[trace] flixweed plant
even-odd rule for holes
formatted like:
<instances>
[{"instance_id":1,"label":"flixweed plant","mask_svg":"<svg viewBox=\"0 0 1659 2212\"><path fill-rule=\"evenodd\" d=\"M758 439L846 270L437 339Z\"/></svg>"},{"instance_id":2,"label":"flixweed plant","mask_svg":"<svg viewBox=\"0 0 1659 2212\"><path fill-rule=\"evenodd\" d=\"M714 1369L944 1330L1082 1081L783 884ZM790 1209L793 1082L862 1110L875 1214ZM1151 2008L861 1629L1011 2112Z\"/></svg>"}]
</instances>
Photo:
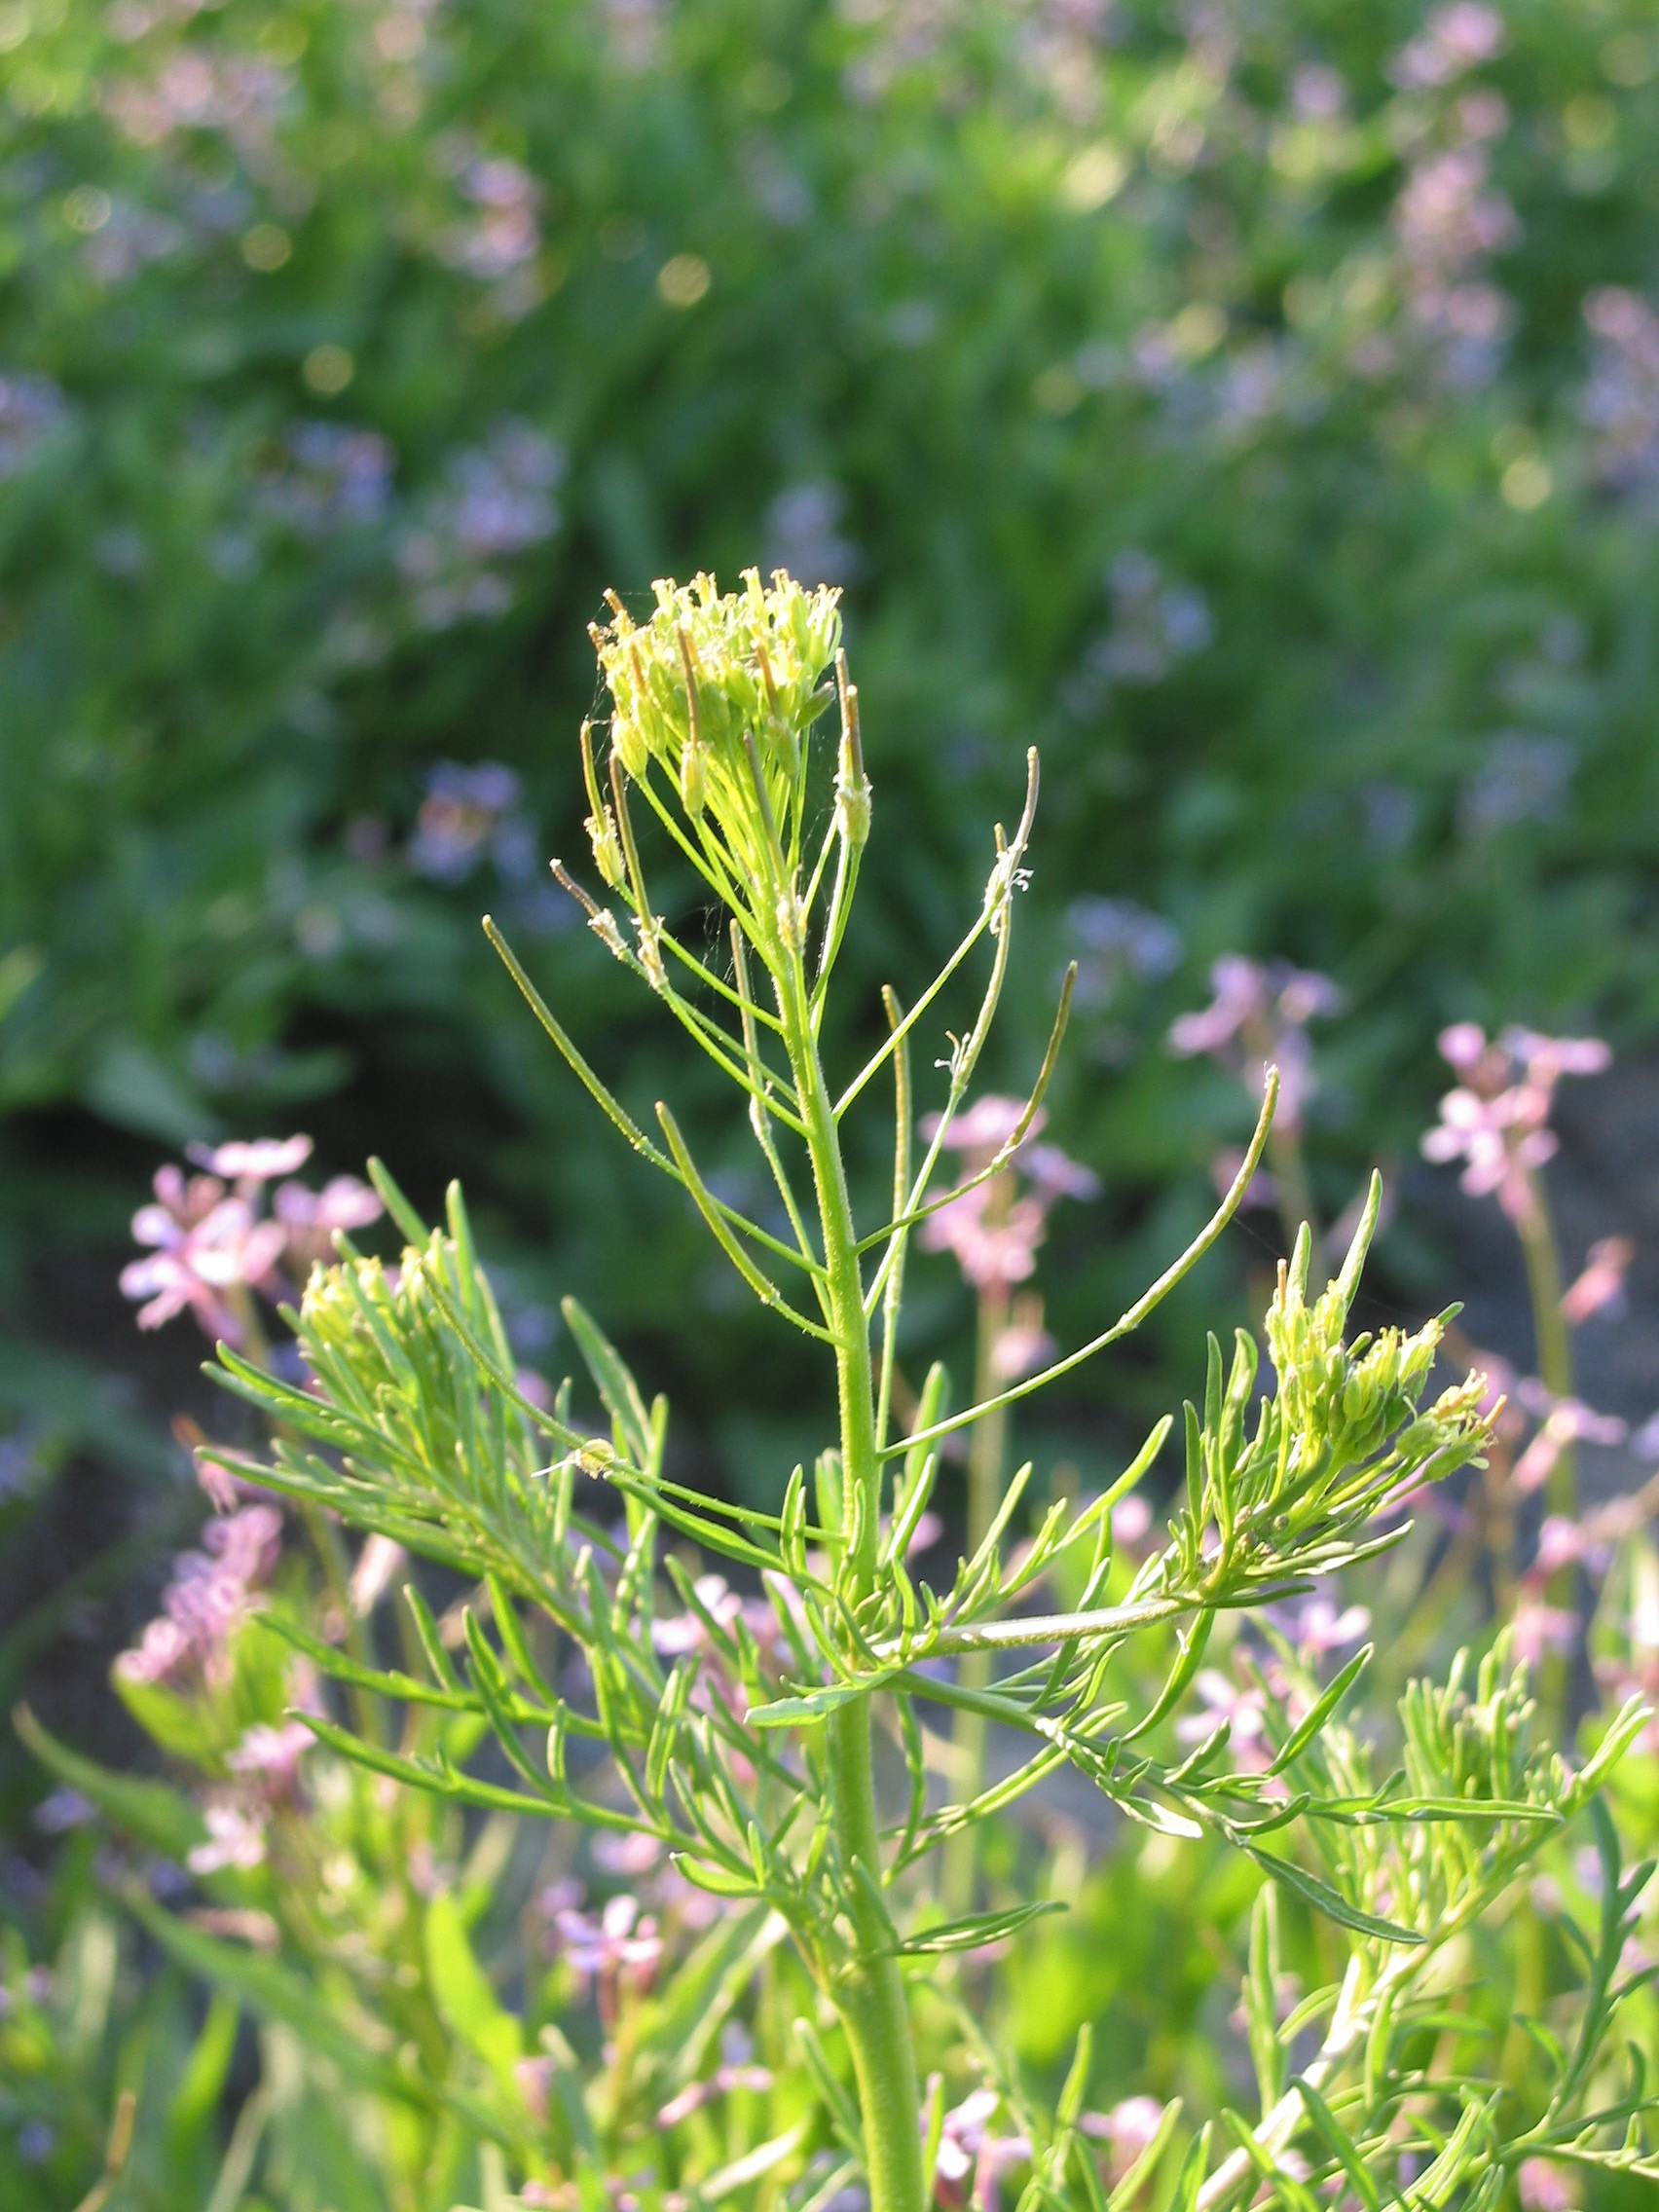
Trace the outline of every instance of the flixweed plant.
<instances>
[{"instance_id":1,"label":"flixweed plant","mask_svg":"<svg viewBox=\"0 0 1659 2212\"><path fill-rule=\"evenodd\" d=\"M736 1087L782 1209L771 1228L741 1214L699 1168L669 1104L652 1134L613 1097L489 921L485 925L561 1055L633 1150L681 1187L743 1283L832 1369L839 1426L770 1514L703 1495L667 1472L667 1418L574 1300L565 1313L608 1424L588 1427L571 1379L545 1399L521 1379L458 1191L434 1231L377 1165L376 1187L407 1241L394 1271L337 1236L289 1315L300 1379L226 1341L216 1373L270 1421L269 1454L204 1450L215 1483L250 1485L460 1575L470 1594L440 1626L414 1581L402 1670L274 1604L254 1622L344 1693L294 1715L339 1763L405 1798L594 1830L613 1853L661 1854L719 1918L658 2043L656 2125L634 2130L624 2190L574 2050L554 2019L537 2036L488 1993L471 2008L480 2086L444 2109L489 2133L498 2198L538 2204L750 2202L818 2212L861 2190L874 2212L994 2200L1001 2178L1018 2179L1022 2212L1051 2207L1499 2207L1540 2160L1659 2178L1641 2060L1619 2053L1615 2027L1646 1978L1625 1954L1645 1867L1627 1872L1596 1792L1646 1719L1633 1698L1581 1769L1530 1739L1528 1680L1503 1644L1405 1696L1395 1760L1344 1714L1367 1650L1323 1681L1283 1621L1284 1602L1396 1542L1409 1499L1483 1455L1493 1417L1477 1375L1428 1394L1446 1325L1345 1335L1382 1198L1376 1181L1340 1272L1318 1282L1306 1228L1280 1272L1266 1325L1271 1378L1242 1331L1230 1360L1212 1336L1202 1389L1097 1497L1028 1514L1029 1465L1011 1479L945 1587L911 1574L911 1539L940 1489L944 1445L1126 1339L1222 1235L1268 1146L1278 1077L1270 1069L1253 1140L1214 1218L1134 1305L1078 1348L955 1405L936 1365L901 1428L898 1346L910 1242L1010 1169L1034 1130L1066 1026L1070 975L1031 1090L988 1146L962 1145L962 1119L1003 989L1037 810L1037 756L1013 834L999 827L982 903L953 954L907 1010L886 993L887 1037L863 1067L832 1083L820 1038L871 827L872 797L833 594L749 573L738 594L662 583L645 621L621 608L594 634L610 715L579 737L597 892L553 864L608 948ZM1190 2127L1171 2102L1141 2129L1091 2112L1088 2033L1051 2107L1005 2060L973 2000L987 1953L1057 1902L941 1886L944 1851L1072 1769L1097 1791L1103 1821L1235 1847L1261 1869L1243 2003L1257 2100ZM1602 1858L1599 1919L1586 1934L1564 1908L1562 1945L1580 1971L1540 2018L1497 2037L1474 1961L1488 1919L1567 1823L1589 1809ZM719 2163L688 2120L744 2075L741 2051L715 2070L714 2029L747 2007L758 2035L786 2000L795 2091L776 2133ZM600 1996L609 2112L645 2060L629 1997L657 1940L622 1911L571 1935ZM892 1203L873 1226L855 1218L843 1135L880 1078L894 1093ZM977 954L989 971L918 1141L911 1042ZM1261 1623L1249 1741L1226 1712L1192 1725L1207 1648L1233 1642L1242 1615ZM665 840L725 917L730 958L711 965L652 902ZM1184 1467L1161 1544L1133 1560L1114 1550L1114 1512L1152 1472L1173 1431ZM1280 1906L1315 1932L1316 1986L1285 2009ZM763 1959L793 1955L761 2006L747 1995ZM813 729L838 707L832 768ZM743 1599L702 1570L706 1554L745 1586Z\"/></svg>"}]
</instances>

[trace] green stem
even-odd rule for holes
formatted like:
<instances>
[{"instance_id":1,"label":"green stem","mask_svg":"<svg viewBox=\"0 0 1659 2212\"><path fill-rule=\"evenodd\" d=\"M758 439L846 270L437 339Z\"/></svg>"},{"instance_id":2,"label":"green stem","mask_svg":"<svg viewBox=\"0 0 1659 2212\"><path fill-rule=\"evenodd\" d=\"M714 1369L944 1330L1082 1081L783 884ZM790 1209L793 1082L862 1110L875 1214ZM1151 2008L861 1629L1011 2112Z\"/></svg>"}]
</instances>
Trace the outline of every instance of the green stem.
<instances>
[{"instance_id":1,"label":"green stem","mask_svg":"<svg viewBox=\"0 0 1659 2212\"><path fill-rule=\"evenodd\" d=\"M879 1911L852 1877L858 1861L879 1884L882 1868L874 1796L868 1700L861 1698L839 1708L826 1722L828 1764L837 1847L846 1878L854 1950L834 1980L833 1994L851 2052L863 2118L872 2212L922 2212L926 2201L915 2059L904 1985ZM849 1560L856 1600L874 1586L878 1566L881 1473L869 1332L844 1164L811 1021L809 994L799 952L790 951L775 970L785 1041L802 1110L822 1228L830 1327L835 1343L847 1538L858 1529L858 1548Z\"/></svg>"},{"instance_id":2,"label":"green stem","mask_svg":"<svg viewBox=\"0 0 1659 2212\"><path fill-rule=\"evenodd\" d=\"M1575 1394L1569 1333L1562 1309L1563 1289L1559 1257L1545 1191L1534 1170L1520 1168L1527 1200L1515 1221L1526 1263L1532 1313L1539 1379L1553 1399L1569 1399ZM1540 1668L1540 1697L1547 1729L1552 1741L1560 1742L1564 1733L1569 1686L1569 1666L1563 1654L1551 1651ZM1564 1445L1546 1480L1545 1494L1550 1513L1572 1519L1576 1512L1576 1479L1572 1446ZM1546 1586L1546 1600L1553 1607L1569 1608L1575 1593L1576 1575L1570 1564L1558 1568Z\"/></svg>"},{"instance_id":3,"label":"green stem","mask_svg":"<svg viewBox=\"0 0 1659 2212\"><path fill-rule=\"evenodd\" d=\"M973 1431L968 1472L966 1558L975 1558L1001 1503L1006 1462L1008 1409L995 1403ZM999 1380L994 1363L995 1347L1008 1327L1010 1305L1006 1287L996 1283L981 1293L978 1311L976 1394L981 1402L994 1399ZM941 1878L942 1899L948 1919L962 1918L973 1910L976 1858L976 1828L969 1825L954 1832L946 1841ZM954 1780L960 1800L970 1803L979 1792L983 1776L988 1726L984 1714L969 1709L962 1713L953 1736L961 1764ZM959 1678L964 1689L988 1689L992 1678L992 1654L970 1651L960 1662Z\"/></svg>"},{"instance_id":4,"label":"green stem","mask_svg":"<svg viewBox=\"0 0 1659 2212\"><path fill-rule=\"evenodd\" d=\"M1524 1170L1528 1200L1516 1223L1526 1262L1534 1327L1539 1378L1552 1397L1566 1399L1574 1396L1573 1368L1568 1328L1562 1311L1563 1283L1554 1232L1543 1188L1535 1174ZM1574 1459L1569 1446L1562 1451L1548 1480L1547 1496L1553 1512L1570 1515L1575 1507Z\"/></svg>"}]
</instances>

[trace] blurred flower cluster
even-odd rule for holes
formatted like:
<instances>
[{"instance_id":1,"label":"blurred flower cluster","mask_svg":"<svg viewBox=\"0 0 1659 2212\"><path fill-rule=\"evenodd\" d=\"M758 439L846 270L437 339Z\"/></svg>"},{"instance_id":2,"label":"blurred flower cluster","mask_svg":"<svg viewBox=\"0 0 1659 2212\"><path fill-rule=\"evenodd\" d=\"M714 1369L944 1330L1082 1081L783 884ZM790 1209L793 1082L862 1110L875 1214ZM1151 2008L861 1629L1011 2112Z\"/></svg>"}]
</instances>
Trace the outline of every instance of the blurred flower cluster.
<instances>
[{"instance_id":1,"label":"blurred flower cluster","mask_svg":"<svg viewBox=\"0 0 1659 2212\"><path fill-rule=\"evenodd\" d=\"M986 1093L950 1122L943 1141L956 1155L965 1186L925 1219L919 1235L924 1249L951 1253L971 1289L997 1303L999 1318L990 1357L993 1373L1007 1382L1037 1370L1053 1346L1043 1325L1040 1300L1017 1300L1011 1312L1002 1311L1012 1291L1031 1278L1052 1207L1060 1198L1089 1199L1099 1193L1099 1179L1054 1145L1036 1142L1047 1117L1040 1108L1007 1163L985 1175L1017 1131L1024 1109L1021 1100ZM924 1134L936 1136L940 1125L937 1118L924 1123Z\"/></svg>"},{"instance_id":2,"label":"blurred flower cluster","mask_svg":"<svg viewBox=\"0 0 1659 2212\"><path fill-rule=\"evenodd\" d=\"M384 1212L381 1201L370 1188L349 1174L332 1178L319 1193L292 1178L312 1153L312 1139L301 1136L193 1147L189 1156L202 1171L188 1177L177 1165L164 1165L154 1177L155 1199L133 1215L132 1235L150 1254L129 1264L120 1276L122 1293L141 1303L138 1325L153 1330L188 1309L208 1337L240 1347L262 1333L251 1292L273 1301L291 1294L313 1265L333 1258L333 1235L370 1225ZM268 1186L279 1177L267 1213L263 1210Z\"/></svg>"},{"instance_id":3,"label":"blurred flower cluster","mask_svg":"<svg viewBox=\"0 0 1659 2212\"><path fill-rule=\"evenodd\" d=\"M1604 1073L1612 1058L1605 1044L1594 1038L1557 1039L1513 1027L1493 1042L1474 1023L1458 1023L1441 1032L1440 1051L1461 1080L1441 1101L1440 1122L1422 1140L1423 1155L1435 1162L1464 1161L1461 1184L1472 1195L1495 1195L1510 1218L1519 1222L1537 1207L1533 1173L1557 1151L1558 1139L1548 1124L1556 1084L1565 1075L1584 1076Z\"/></svg>"}]
</instances>

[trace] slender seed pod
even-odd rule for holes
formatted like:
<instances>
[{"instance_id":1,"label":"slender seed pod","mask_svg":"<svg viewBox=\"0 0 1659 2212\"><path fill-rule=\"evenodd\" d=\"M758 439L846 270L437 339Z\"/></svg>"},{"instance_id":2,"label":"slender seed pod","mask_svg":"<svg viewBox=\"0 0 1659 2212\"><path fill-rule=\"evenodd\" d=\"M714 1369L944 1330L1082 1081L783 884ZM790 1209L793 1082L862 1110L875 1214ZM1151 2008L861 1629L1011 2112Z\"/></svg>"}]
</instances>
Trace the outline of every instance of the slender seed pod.
<instances>
[{"instance_id":1,"label":"slender seed pod","mask_svg":"<svg viewBox=\"0 0 1659 2212\"><path fill-rule=\"evenodd\" d=\"M611 742L628 775L637 782L645 776L649 760L649 751L643 732L637 722L618 713L611 721Z\"/></svg>"}]
</instances>

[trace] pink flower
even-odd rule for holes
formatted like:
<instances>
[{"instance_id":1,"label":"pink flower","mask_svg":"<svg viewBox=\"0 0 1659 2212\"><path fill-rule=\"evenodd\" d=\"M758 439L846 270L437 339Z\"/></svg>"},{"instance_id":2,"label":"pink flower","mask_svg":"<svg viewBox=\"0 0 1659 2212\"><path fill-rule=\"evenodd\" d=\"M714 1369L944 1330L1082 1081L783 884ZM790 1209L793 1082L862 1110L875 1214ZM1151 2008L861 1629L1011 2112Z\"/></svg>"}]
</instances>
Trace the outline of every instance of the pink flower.
<instances>
[{"instance_id":1,"label":"pink flower","mask_svg":"<svg viewBox=\"0 0 1659 2212\"><path fill-rule=\"evenodd\" d=\"M773 2077L768 2068L754 2064L725 2064L719 2069L712 2079L692 2083L662 2108L656 2116L659 2127L675 2126L717 2097L743 2090L762 2093L772 2088Z\"/></svg>"},{"instance_id":2,"label":"pink flower","mask_svg":"<svg viewBox=\"0 0 1659 2212\"><path fill-rule=\"evenodd\" d=\"M1622 1306L1625 1277L1635 1256L1635 1245L1629 1237L1613 1236L1598 1240L1589 1251L1584 1269L1561 1300L1561 1311L1569 1324L1576 1326L1598 1313L1616 1313Z\"/></svg>"},{"instance_id":3,"label":"pink flower","mask_svg":"<svg viewBox=\"0 0 1659 2212\"><path fill-rule=\"evenodd\" d=\"M232 1803L209 1804L203 1815L208 1833L207 1840L190 1850L186 1862L191 1872L203 1875L228 1868L249 1869L261 1863L266 1856L263 1817L253 1818L241 1807Z\"/></svg>"},{"instance_id":4,"label":"pink flower","mask_svg":"<svg viewBox=\"0 0 1659 2212\"><path fill-rule=\"evenodd\" d=\"M1046 1120L1040 1109L1011 1161L997 1174L952 1196L923 1222L919 1236L924 1249L951 1252L970 1286L981 1292L1004 1293L1032 1274L1051 1205L1060 1198L1088 1198L1098 1193L1098 1178L1056 1147L1032 1143ZM944 1144L960 1156L965 1176L980 1175L1014 1134L1024 1108L1019 1100L988 1093L951 1122ZM938 1135L940 1120L936 1116L923 1124L927 1135ZM1010 1357L1021 1347L1010 1346Z\"/></svg>"},{"instance_id":5,"label":"pink flower","mask_svg":"<svg viewBox=\"0 0 1659 2212\"><path fill-rule=\"evenodd\" d=\"M334 1233L348 1233L380 1220L385 1207L374 1190L352 1175L332 1177L319 1194L293 1180L279 1185L273 1197L273 1214L285 1231L289 1256L303 1268L314 1263L326 1266L334 1257Z\"/></svg>"},{"instance_id":6,"label":"pink flower","mask_svg":"<svg viewBox=\"0 0 1659 2212\"><path fill-rule=\"evenodd\" d=\"M1517 1606L1513 1623L1514 1648L1517 1656L1535 1670L1547 1652L1571 1652L1577 1633L1578 1617L1573 1611L1550 1605L1524 1591Z\"/></svg>"},{"instance_id":7,"label":"pink flower","mask_svg":"<svg viewBox=\"0 0 1659 2212\"><path fill-rule=\"evenodd\" d=\"M291 1797L298 1778L299 1760L313 1748L316 1740L309 1726L297 1718L277 1727L258 1722L245 1730L237 1746L227 1754L226 1765L236 1774L256 1779L264 1794L275 1800Z\"/></svg>"},{"instance_id":8,"label":"pink flower","mask_svg":"<svg viewBox=\"0 0 1659 2212\"><path fill-rule=\"evenodd\" d=\"M203 1533L203 1551L188 1551L175 1560L173 1575L163 1596L163 1614L146 1627L137 1645L120 1655L115 1664L118 1675L133 1683L156 1683L195 1666L211 1681L226 1673L228 1640L257 1603L256 1592L274 1570L280 1545L280 1516L273 1505L258 1502L207 1525Z\"/></svg>"},{"instance_id":9,"label":"pink flower","mask_svg":"<svg viewBox=\"0 0 1659 2212\"><path fill-rule=\"evenodd\" d=\"M1002 2099L996 2089L985 2087L974 2091L944 2117L935 2171L936 2201L949 2212L957 2212L976 2199L983 2212L997 2212L999 2179L1005 2169L1030 2162L1030 2142L1021 2134L998 2135L989 2126Z\"/></svg>"},{"instance_id":10,"label":"pink flower","mask_svg":"<svg viewBox=\"0 0 1659 2212\"><path fill-rule=\"evenodd\" d=\"M1115 2184L1121 2180L1156 2137L1164 2109L1157 2098L1139 2094L1124 2100L1104 2114L1084 2114L1079 2123L1082 2132L1109 2146L1109 2180Z\"/></svg>"},{"instance_id":11,"label":"pink flower","mask_svg":"<svg viewBox=\"0 0 1659 2212\"><path fill-rule=\"evenodd\" d=\"M1543 2158L1530 2158L1522 2164L1518 2177L1520 2199L1525 2212L1572 2212L1576 2202L1576 2193L1561 2168Z\"/></svg>"},{"instance_id":12,"label":"pink flower","mask_svg":"<svg viewBox=\"0 0 1659 2212\"><path fill-rule=\"evenodd\" d=\"M1214 997L1208 1008L1179 1016L1171 1026L1167 1042L1177 1056L1210 1055L1242 1079L1253 1096L1259 1096L1269 1063L1279 1067L1280 1086L1276 1119L1280 1130L1291 1134L1301 1126L1308 1103L1317 1087L1311 1046L1305 1033L1308 1022L1340 1013L1346 1001L1338 985L1317 972L1298 970L1281 961L1265 965L1239 954L1224 954L1213 964L1210 977Z\"/></svg>"},{"instance_id":13,"label":"pink flower","mask_svg":"<svg viewBox=\"0 0 1659 2212\"><path fill-rule=\"evenodd\" d=\"M1577 1399L1555 1399L1533 1379L1528 1378L1519 1385L1518 1394L1528 1409L1542 1417L1542 1425L1513 1468L1512 1481L1517 1490L1528 1494L1544 1485L1566 1448L1576 1441L1606 1447L1617 1446L1626 1440L1629 1426L1618 1416L1601 1416Z\"/></svg>"},{"instance_id":14,"label":"pink flower","mask_svg":"<svg viewBox=\"0 0 1659 2212\"><path fill-rule=\"evenodd\" d=\"M1502 51L1508 35L1498 11L1476 0L1453 0L1430 15L1421 32L1402 50L1388 71L1393 82L1404 90L1425 90L1445 85Z\"/></svg>"},{"instance_id":15,"label":"pink flower","mask_svg":"<svg viewBox=\"0 0 1659 2212\"><path fill-rule=\"evenodd\" d=\"M1304 1661L1309 1661L1358 1642L1370 1629L1371 1616L1367 1607L1356 1604L1339 1610L1332 1599L1317 1594L1306 1600L1299 1607L1275 1609L1272 1615Z\"/></svg>"},{"instance_id":16,"label":"pink flower","mask_svg":"<svg viewBox=\"0 0 1659 2212\"><path fill-rule=\"evenodd\" d=\"M1463 1160L1462 1187L1473 1196L1494 1194L1512 1220L1525 1220L1534 1207L1531 1177L1556 1153L1557 1139L1547 1125L1556 1082L1562 1076L1600 1073L1611 1062L1607 1047L1596 1039L1549 1039L1530 1030L1512 1029L1492 1045L1477 1024L1458 1023L1442 1032L1439 1050L1465 1080L1441 1099L1441 1121L1420 1140L1424 1157L1441 1164Z\"/></svg>"},{"instance_id":17,"label":"pink flower","mask_svg":"<svg viewBox=\"0 0 1659 2212\"><path fill-rule=\"evenodd\" d=\"M1112 1532L1115 1545L1132 1546L1144 1539L1151 1526L1152 1514L1148 1501L1137 1493L1131 1493L1111 1508Z\"/></svg>"},{"instance_id":18,"label":"pink flower","mask_svg":"<svg viewBox=\"0 0 1659 2212\"><path fill-rule=\"evenodd\" d=\"M120 1277L120 1289L127 1298L145 1301L137 1317L141 1328L154 1330L188 1308L208 1336L238 1345L243 1332L224 1293L240 1286L270 1286L285 1242L284 1232L275 1223L257 1221L246 1198L225 1196L222 1183L210 1176L194 1177L187 1184L176 1166L160 1169L153 1182L158 1201L139 1208L130 1224L135 1240L155 1248L149 1256L130 1262Z\"/></svg>"},{"instance_id":19,"label":"pink flower","mask_svg":"<svg viewBox=\"0 0 1659 2212\"><path fill-rule=\"evenodd\" d=\"M1240 1688L1217 1669L1204 1669L1197 1675L1194 1685L1201 1702L1200 1709L1177 1720L1175 1733L1182 1742L1202 1743L1225 1719L1230 1725L1229 1743L1237 1754L1242 1771L1260 1771L1270 1763L1263 1738L1266 1724L1263 1694L1257 1686Z\"/></svg>"},{"instance_id":20,"label":"pink flower","mask_svg":"<svg viewBox=\"0 0 1659 2212\"><path fill-rule=\"evenodd\" d=\"M1056 1354L1057 1345L1043 1325L1041 1299L1023 1297L1017 1301L1011 1324L1001 1332L990 1351L990 1365L1002 1382L1012 1382L1038 1371Z\"/></svg>"},{"instance_id":21,"label":"pink flower","mask_svg":"<svg viewBox=\"0 0 1659 2212\"><path fill-rule=\"evenodd\" d=\"M194 1144L186 1149L191 1161L219 1177L257 1184L295 1172L311 1157L313 1141L308 1135L298 1134L285 1139L261 1138L247 1142L234 1140L215 1147Z\"/></svg>"}]
</instances>

